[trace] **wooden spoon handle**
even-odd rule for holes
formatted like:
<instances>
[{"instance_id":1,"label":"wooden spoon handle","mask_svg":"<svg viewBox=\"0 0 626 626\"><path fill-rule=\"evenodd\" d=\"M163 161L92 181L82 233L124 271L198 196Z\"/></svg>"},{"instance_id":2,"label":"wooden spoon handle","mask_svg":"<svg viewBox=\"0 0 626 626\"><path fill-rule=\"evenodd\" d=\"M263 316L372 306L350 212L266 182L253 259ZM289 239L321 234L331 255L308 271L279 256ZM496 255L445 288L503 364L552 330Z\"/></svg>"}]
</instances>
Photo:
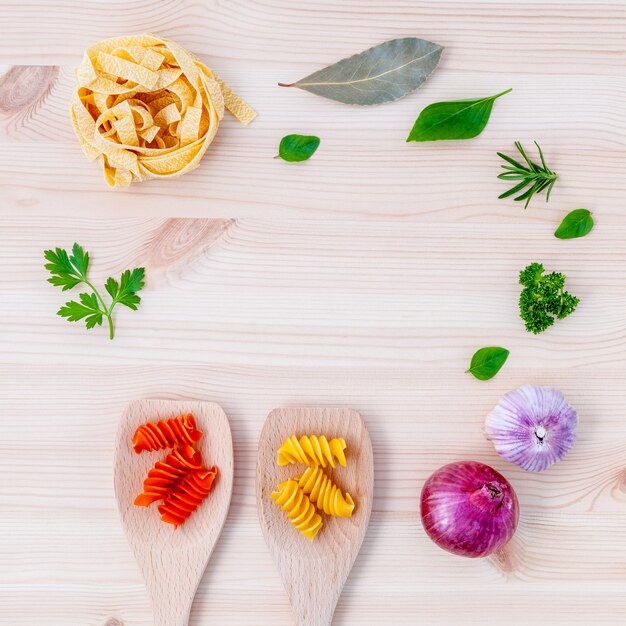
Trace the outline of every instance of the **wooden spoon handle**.
<instances>
[{"instance_id":1,"label":"wooden spoon handle","mask_svg":"<svg viewBox=\"0 0 626 626\"><path fill-rule=\"evenodd\" d=\"M330 626L341 589L329 584L329 573L335 571L333 564L333 557L329 554L325 560L316 562L311 562L299 570L299 575L294 576L291 583L287 587L297 626Z\"/></svg>"},{"instance_id":2,"label":"wooden spoon handle","mask_svg":"<svg viewBox=\"0 0 626 626\"><path fill-rule=\"evenodd\" d=\"M331 626L335 606L333 602L332 606L317 604L313 607L308 603L303 603L299 607L295 601L293 608L295 614L297 626Z\"/></svg>"},{"instance_id":3,"label":"wooden spoon handle","mask_svg":"<svg viewBox=\"0 0 626 626\"><path fill-rule=\"evenodd\" d=\"M189 615L191 607L191 601L188 603L177 601L173 601L170 595L166 594L159 599L153 597L152 602L154 621L154 626L188 626Z\"/></svg>"},{"instance_id":4,"label":"wooden spoon handle","mask_svg":"<svg viewBox=\"0 0 626 626\"><path fill-rule=\"evenodd\" d=\"M316 616L306 617L302 619L299 619L296 623L297 626L331 626L332 618L332 612L329 617L325 618L320 616Z\"/></svg>"},{"instance_id":5,"label":"wooden spoon handle","mask_svg":"<svg viewBox=\"0 0 626 626\"><path fill-rule=\"evenodd\" d=\"M149 562L145 562L143 569L154 615L154 626L187 626L192 603L205 564L194 563L192 559L193 548L187 546L178 550L172 549L153 549L149 551Z\"/></svg>"},{"instance_id":6,"label":"wooden spoon handle","mask_svg":"<svg viewBox=\"0 0 626 626\"><path fill-rule=\"evenodd\" d=\"M188 626L189 614L185 615L174 615L169 611L158 611L155 608L154 613L154 626Z\"/></svg>"}]
</instances>

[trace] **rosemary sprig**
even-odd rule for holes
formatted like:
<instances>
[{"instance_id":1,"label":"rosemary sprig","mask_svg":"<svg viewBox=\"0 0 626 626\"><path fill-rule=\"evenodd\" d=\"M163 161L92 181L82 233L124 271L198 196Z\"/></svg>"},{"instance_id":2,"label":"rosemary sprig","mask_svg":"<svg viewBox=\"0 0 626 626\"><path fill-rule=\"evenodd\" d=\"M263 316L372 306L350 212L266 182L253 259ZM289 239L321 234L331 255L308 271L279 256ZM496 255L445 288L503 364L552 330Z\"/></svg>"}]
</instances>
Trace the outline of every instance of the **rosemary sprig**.
<instances>
[{"instance_id":1,"label":"rosemary sprig","mask_svg":"<svg viewBox=\"0 0 626 626\"><path fill-rule=\"evenodd\" d=\"M525 152L520 142L515 142L516 147L524 159L527 165L523 164L500 152L496 153L509 164L501 166L505 171L498 175L499 180L520 181L507 191L499 196L500 199L513 195L525 189L521 194L514 198L515 202L526 200L524 208L526 209L533 195L547 189L546 202L549 200L550 194L557 178L557 174L548 168L539 144L535 141L541 161L541 165L531 161Z\"/></svg>"}]
</instances>

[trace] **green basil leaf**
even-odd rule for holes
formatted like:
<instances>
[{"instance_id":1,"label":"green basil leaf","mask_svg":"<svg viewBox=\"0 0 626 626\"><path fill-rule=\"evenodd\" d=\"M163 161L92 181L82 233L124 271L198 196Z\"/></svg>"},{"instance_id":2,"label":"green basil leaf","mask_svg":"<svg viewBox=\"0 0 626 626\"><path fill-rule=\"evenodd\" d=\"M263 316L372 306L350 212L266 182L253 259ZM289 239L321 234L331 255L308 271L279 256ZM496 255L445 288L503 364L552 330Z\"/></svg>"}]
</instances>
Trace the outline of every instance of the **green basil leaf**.
<instances>
[{"instance_id":1,"label":"green basil leaf","mask_svg":"<svg viewBox=\"0 0 626 626\"><path fill-rule=\"evenodd\" d=\"M279 153L277 156L288 162L298 162L308 160L315 152L320 144L320 139L315 136L309 136L294 134L282 137L279 148Z\"/></svg>"},{"instance_id":2,"label":"green basil leaf","mask_svg":"<svg viewBox=\"0 0 626 626\"><path fill-rule=\"evenodd\" d=\"M509 350L501 347L483 347L476 351L473 356L471 362L470 367L467 371L480 380L489 380L497 374L506 361L509 355Z\"/></svg>"},{"instance_id":3,"label":"green basil leaf","mask_svg":"<svg viewBox=\"0 0 626 626\"><path fill-rule=\"evenodd\" d=\"M404 96L422 85L438 65L443 47L437 44L417 38L408 37L391 40L339 61L292 84L278 83L284 87L296 87L317 95L347 104L367 106L395 100Z\"/></svg>"},{"instance_id":4,"label":"green basil leaf","mask_svg":"<svg viewBox=\"0 0 626 626\"><path fill-rule=\"evenodd\" d=\"M558 239L570 239L582 237L588 234L594 228L594 221L590 210L580 208L572 211L566 215L557 229L554 234Z\"/></svg>"},{"instance_id":5,"label":"green basil leaf","mask_svg":"<svg viewBox=\"0 0 626 626\"><path fill-rule=\"evenodd\" d=\"M421 111L406 141L415 142L470 139L480 134L487 125L495 99L512 91L509 89L498 94L480 99L457 101L446 101L431 104Z\"/></svg>"}]
</instances>

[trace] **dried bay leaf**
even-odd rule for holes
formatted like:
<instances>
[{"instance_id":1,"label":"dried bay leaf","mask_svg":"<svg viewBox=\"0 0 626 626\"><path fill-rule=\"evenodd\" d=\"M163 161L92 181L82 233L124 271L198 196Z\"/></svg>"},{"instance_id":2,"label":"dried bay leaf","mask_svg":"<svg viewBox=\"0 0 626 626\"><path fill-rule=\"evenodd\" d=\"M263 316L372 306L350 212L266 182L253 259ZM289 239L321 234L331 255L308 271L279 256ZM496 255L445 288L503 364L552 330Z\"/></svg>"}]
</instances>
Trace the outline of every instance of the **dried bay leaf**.
<instances>
[{"instance_id":1,"label":"dried bay leaf","mask_svg":"<svg viewBox=\"0 0 626 626\"><path fill-rule=\"evenodd\" d=\"M443 47L431 42L417 38L401 38L388 41L315 72L297 82L289 84L279 83L280 86L300 88L320 96L348 104L368 106L392 101L404 96L421 86L438 65Z\"/></svg>"}]
</instances>

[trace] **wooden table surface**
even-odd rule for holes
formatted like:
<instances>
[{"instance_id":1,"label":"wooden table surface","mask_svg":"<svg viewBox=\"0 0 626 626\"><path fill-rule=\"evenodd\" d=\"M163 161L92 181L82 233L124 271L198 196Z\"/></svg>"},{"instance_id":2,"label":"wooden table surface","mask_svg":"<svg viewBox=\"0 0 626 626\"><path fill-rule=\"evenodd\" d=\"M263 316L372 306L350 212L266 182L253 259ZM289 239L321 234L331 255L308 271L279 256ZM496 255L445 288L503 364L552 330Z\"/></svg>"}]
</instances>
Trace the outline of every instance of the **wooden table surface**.
<instances>
[{"instance_id":1,"label":"wooden table surface","mask_svg":"<svg viewBox=\"0 0 626 626\"><path fill-rule=\"evenodd\" d=\"M257 439L266 415L274 406L345 406L359 410L370 428L375 458L375 498L369 531L338 605L334 625L624 624L626 616L626 1L412 1L174 0L95 1L1 0L0 16L0 622L13 626L146 626L152 623L147 594L120 525L113 495L112 453L117 422L128 400L145 397L204 399L221 403L230 418L235 446L235 488L228 520L193 605L190 624L284 626L294 620L258 525L254 488ZM84 159L67 120L73 70L86 46L104 37L145 31L170 37L197 53L258 110L259 117L246 129L227 117L200 168L179 180L147 182L122 192L107 189L98 168ZM499 559L468 560L444 553L428 540L419 523L418 498L424 479L440 465L460 458L484 461L506 474L517 491L522 506L519 532ZM387 39L413 34L447 46L439 69L420 91L389 105L358 110L277 85ZM500 459L480 432L484 418L503 393L526 382L558 386L580 414L579 441L565 460L541 475L529 475ZM88 331L54 316L66 295L46 283L41 254L46 247L81 242L92 254L94 281L142 263L148 275L139 312L119 311L116 340L109 342L104 328ZM514 91L497 102L486 131L474 141L407 145L404 139L420 109L433 101L493 94L511 86ZM568 275L568 286L582 301L575 314L538 337L525 332L517 313L517 272L534 259ZM540 142L560 177L549 205L537 199L527 211L511 200L498 201L497 150L511 150L515 140ZM510 360L494 380L481 383L464 373L473 351L484 344L509 347ZM291 132L318 134L322 145L310 162L292 165L273 159L280 137ZM593 210L598 225L590 236L567 242L551 236L564 213L579 206Z\"/></svg>"}]
</instances>

